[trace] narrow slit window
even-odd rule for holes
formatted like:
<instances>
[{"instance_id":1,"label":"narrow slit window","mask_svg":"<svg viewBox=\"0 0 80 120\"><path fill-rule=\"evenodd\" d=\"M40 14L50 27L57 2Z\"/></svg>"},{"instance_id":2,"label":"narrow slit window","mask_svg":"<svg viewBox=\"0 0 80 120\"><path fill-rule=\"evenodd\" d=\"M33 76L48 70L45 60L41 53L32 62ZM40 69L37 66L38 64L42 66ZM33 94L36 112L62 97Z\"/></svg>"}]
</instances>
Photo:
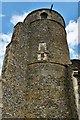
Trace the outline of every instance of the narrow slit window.
<instances>
[{"instance_id":1,"label":"narrow slit window","mask_svg":"<svg viewBox=\"0 0 80 120\"><path fill-rule=\"evenodd\" d=\"M46 49L46 43L39 43L38 51L37 58L38 56L38 60L42 60L43 62L43 60L47 60L47 56L48 52Z\"/></svg>"},{"instance_id":2,"label":"narrow slit window","mask_svg":"<svg viewBox=\"0 0 80 120\"><path fill-rule=\"evenodd\" d=\"M44 58L44 53L41 53L41 58Z\"/></svg>"}]
</instances>

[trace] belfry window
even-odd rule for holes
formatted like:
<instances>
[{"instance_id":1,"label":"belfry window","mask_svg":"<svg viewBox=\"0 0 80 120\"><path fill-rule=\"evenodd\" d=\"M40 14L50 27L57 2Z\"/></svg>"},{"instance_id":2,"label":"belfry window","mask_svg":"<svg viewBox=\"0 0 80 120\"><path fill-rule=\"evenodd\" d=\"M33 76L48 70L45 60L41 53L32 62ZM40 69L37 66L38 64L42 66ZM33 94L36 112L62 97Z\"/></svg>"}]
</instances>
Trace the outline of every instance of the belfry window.
<instances>
[{"instance_id":1,"label":"belfry window","mask_svg":"<svg viewBox=\"0 0 80 120\"><path fill-rule=\"evenodd\" d=\"M48 14L44 12L40 14L41 18L43 19L47 18Z\"/></svg>"}]
</instances>

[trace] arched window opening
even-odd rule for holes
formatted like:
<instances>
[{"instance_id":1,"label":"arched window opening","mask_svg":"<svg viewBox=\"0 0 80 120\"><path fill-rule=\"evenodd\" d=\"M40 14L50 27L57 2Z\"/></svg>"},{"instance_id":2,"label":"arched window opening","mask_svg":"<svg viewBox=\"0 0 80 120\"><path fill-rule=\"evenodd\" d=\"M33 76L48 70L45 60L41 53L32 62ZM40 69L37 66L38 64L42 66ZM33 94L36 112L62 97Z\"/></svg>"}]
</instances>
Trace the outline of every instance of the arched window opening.
<instances>
[{"instance_id":1,"label":"arched window opening","mask_svg":"<svg viewBox=\"0 0 80 120\"><path fill-rule=\"evenodd\" d=\"M40 14L41 18L44 19L42 18L47 18L48 14L44 12Z\"/></svg>"}]
</instances>

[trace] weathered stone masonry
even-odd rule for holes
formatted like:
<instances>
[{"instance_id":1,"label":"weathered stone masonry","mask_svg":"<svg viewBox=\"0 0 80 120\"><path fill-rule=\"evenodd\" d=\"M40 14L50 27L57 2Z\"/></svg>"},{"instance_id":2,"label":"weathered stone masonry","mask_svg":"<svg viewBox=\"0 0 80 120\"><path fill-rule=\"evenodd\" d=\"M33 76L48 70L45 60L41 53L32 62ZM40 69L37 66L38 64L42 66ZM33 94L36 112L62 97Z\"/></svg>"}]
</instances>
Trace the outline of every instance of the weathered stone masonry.
<instances>
[{"instance_id":1,"label":"weathered stone masonry","mask_svg":"<svg viewBox=\"0 0 80 120\"><path fill-rule=\"evenodd\" d=\"M69 67L71 63L69 55L68 45L67 44L65 28L65 24L64 20L60 14L55 11L48 9L41 9L34 11L27 16L24 21L17 24L14 28L14 30L11 42L6 48L6 52L3 67L2 74L2 78L6 80L3 83L3 103L2 114L2 118L17 118L19 117L24 118L26 115L26 118L65 118L69 119L70 118L74 118L78 119L75 102L74 95L72 80L70 73L68 72Z\"/></svg>"}]
</instances>

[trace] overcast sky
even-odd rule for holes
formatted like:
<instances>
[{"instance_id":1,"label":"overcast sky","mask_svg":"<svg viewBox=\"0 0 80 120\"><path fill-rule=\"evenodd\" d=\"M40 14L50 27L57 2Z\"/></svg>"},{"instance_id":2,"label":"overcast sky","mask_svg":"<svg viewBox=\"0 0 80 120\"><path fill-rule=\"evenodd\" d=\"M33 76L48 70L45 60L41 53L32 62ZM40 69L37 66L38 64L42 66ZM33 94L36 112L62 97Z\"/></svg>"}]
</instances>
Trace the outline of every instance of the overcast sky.
<instances>
[{"instance_id":1,"label":"overcast sky","mask_svg":"<svg viewBox=\"0 0 80 120\"><path fill-rule=\"evenodd\" d=\"M4 1L0 3L0 25L1 27L2 25L2 29L0 26L0 70L1 72L2 66L6 45L11 41L11 37L14 27L15 26L17 22L23 21L24 19L28 14L29 13L34 10L41 8L50 8L51 4L55 5L53 6L53 10L55 10L61 14L64 18L66 25L66 29L65 27L67 34L67 40L69 48L70 54L70 58L73 59L77 59L79 58L80 50L79 52L80 44L78 31L78 27L80 22L79 5L79 2L49 2L49 1L43 2L38 2L38 0L34 0L37 2L20 2L17 0L18 2L9 2L9 0L7 0L7 3L6 0L2 0ZM51 1L55 1L56 0L51 0ZM74 1L76 0L72 0Z\"/></svg>"}]
</instances>

